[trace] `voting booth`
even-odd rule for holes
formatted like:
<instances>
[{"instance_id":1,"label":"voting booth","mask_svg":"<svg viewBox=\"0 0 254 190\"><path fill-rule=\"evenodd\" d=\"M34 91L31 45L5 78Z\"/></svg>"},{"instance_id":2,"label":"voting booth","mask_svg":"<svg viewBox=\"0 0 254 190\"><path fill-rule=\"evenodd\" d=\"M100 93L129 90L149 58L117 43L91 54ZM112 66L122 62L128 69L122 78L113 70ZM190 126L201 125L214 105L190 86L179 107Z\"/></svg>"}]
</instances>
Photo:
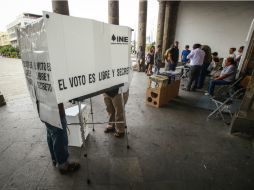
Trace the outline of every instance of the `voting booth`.
<instances>
[{"instance_id":1,"label":"voting booth","mask_svg":"<svg viewBox=\"0 0 254 190\"><path fill-rule=\"evenodd\" d=\"M91 97L98 95L110 90L121 87L125 84L129 83L130 75L132 71L130 58L131 46L131 28L123 26L109 24L89 19L79 18L47 12L43 12L43 16L39 19L23 28L17 30L23 67L28 89L33 103L41 121L48 123L62 129L59 112L58 105L73 100L77 105L65 109L69 130L69 145L81 147L85 147L85 140L90 130L88 126L94 125L92 103ZM124 121L122 121L126 127L125 111L124 114ZM89 105L83 101L91 99ZM126 130L127 147L128 149L127 126ZM103 124L108 122L97 122L97 124ZM83 155L87 158L87 152ZM123 98L123 89L121 92Z\"/></svg>"},{"instance_id":2,"label":"voting booth","mask_svg":"<svg viewBox=\"0 0 254 190\"><path fill-rule=\"evenodd\" d=\"M128 76L131 72L130 57L131 28L104 23L89 19L79 18L47 12L43 12L43 17L39 19L35 22L18 31L20 49L23 66L28 88L33 102L39 114L41 120L57 127L61 128L61 124L58 109L58 104L80 97L88 98L100 94L113 87L122 85L128 81Z\"/></svg>"}]
</instances>

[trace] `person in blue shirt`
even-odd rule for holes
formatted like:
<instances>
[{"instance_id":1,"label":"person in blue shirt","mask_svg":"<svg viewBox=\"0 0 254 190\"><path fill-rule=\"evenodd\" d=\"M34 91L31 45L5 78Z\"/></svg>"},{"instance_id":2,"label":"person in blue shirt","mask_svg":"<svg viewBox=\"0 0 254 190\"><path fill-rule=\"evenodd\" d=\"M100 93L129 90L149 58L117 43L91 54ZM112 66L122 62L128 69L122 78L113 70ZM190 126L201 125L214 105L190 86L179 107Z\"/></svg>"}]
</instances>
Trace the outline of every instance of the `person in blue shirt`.
<instances>
[{"instance_id":1,"label":"person in blue shirt","mask_svg":"<svg viewBox=\"0 0 254 190\"><path fill-rule=\"evenodd\" d=\"M185 48L186 49L182 51L181 59L182 63L186 64L189 60L187 57L191 51L189 49L189 45L186 45Z\"/></svg>"}]
</instances>

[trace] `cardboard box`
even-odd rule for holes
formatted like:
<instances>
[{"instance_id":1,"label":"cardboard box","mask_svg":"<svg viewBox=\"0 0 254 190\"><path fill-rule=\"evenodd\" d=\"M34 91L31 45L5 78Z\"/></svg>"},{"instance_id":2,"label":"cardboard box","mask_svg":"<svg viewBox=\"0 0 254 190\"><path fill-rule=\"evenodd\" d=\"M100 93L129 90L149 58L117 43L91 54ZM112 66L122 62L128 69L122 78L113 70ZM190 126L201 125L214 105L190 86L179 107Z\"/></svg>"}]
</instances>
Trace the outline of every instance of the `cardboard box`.
<instances>
[{"instance_id":1,"label":"cardboard box","mask_svg":"<svg viewBox=\"0 0 254 190\"><path fill-rule=\"evenodd\" d=\"M173 81L172 80L170 84L165 85L165 80L157 80L158 83L157 86L153 86L153 79L152 81L150 77L149 79L148 83L148 87L146 91L146 104L157 108L165 105L171 100L177 96L178 96L180 84L180 80ZM167 81L168 83L168 80Z\"/></svg>"}]
</instances>

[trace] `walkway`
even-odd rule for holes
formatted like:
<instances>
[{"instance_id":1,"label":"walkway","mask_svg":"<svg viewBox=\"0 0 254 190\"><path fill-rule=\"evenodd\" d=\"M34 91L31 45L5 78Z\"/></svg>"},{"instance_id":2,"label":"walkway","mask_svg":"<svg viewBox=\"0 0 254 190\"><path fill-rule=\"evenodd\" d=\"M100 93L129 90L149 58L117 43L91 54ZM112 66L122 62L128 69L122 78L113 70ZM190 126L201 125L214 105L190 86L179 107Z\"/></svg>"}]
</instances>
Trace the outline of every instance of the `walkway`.
<instances>
[{"instance_id":1,"label":"walkway","mask_svg":"<svg viewBox=\"0 0 254 190\"><path fill-rule=\"evenodd\" d=\"M254 158L252 141L229 135L229 128L219 120L205 121L209 112L183 103L179 99L189 99L195 101L199 93L191 93L181 92L178 101L172 101L166 107L158 109L146 106L144 102L146 83L146 78L143 73L135 72L130 91L130 97L126 107L129 132L130 151L126 149L126 140L117 139L111 134L103 134L104 125L98 125L88 139L88 171L84 157L80 157L80 150L76 148L71 148L72 159L80 159L82 166L80 171L72 175L62 176L56 169L52 167L46 141L46 134L45 127L39 120L33 107L25 85L22 67L20 60L0 58L0 88L4 95L8 105L0 108L0 189L5 190L13 189L34 190L97 189L109 189L113 190L138 189L197 190L254 190ZM94 97L95 121L105 121L107 117L102 97ZM86 183L86 177L88 173L92 182L89 187Z\"/></svg>"}]
</instances>

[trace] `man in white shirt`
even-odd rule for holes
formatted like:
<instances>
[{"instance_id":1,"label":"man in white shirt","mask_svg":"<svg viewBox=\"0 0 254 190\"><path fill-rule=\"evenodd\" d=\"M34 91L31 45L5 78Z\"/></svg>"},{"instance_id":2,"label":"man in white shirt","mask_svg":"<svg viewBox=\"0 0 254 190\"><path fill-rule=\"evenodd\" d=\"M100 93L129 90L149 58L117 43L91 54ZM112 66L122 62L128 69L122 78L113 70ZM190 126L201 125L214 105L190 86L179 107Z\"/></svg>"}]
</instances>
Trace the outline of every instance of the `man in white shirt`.
<instances>
[{"instance_id":1,"label":"man in white shirt","mask_svg":"<svg viewBox=\"0 0 254 190\"><path fill-rule=\"evenodd\" d=\"M201 44L194 44L193 46L193 50L191 52L187 57L189 60L190 58L190 75L186 90L188 91L193 90L194 92L197 86L197 82L201 69L201 67L203 63L205 55L205 53L202 49L201 51Z\"/></svg>"},{"instance_id":2,"label":"man in white shirt","mask_svg":"<svg viewBox=\"0 0 254 190\"><path fill-rule=\"evenodd\" d=\"M236 62L237 67L238 66L242 56L244 48L244 46L241 46L238 50L238 54L237 52L235 60Z\"/></svg>"}]
</instances>

